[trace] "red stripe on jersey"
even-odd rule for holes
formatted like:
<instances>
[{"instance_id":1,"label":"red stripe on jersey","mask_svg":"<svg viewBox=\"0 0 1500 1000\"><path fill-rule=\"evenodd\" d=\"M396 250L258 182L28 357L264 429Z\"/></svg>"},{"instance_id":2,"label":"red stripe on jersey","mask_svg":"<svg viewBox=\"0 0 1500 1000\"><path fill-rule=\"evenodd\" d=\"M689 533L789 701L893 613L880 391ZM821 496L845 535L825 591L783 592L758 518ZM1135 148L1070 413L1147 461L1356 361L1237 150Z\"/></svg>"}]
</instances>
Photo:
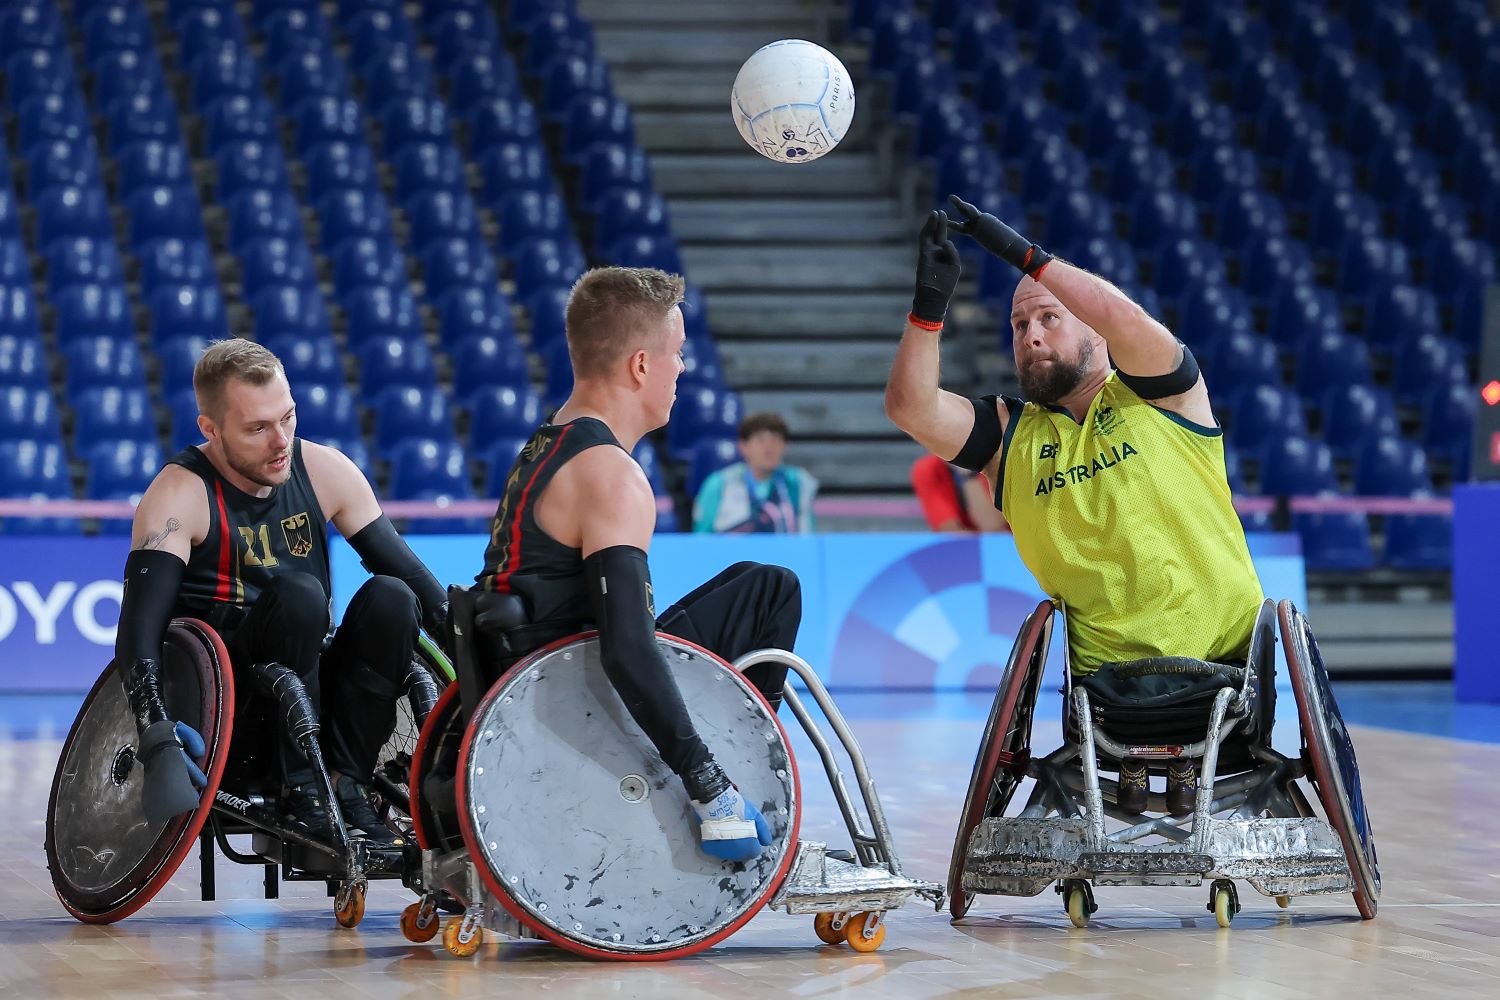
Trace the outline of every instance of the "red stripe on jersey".
<instances>
[{"instance_id":1,"label":"red stripe on jersey","mask_svg":"<svg viewBox=\"0 0 1500 1000\"><path fill-rule=\"evenodd\" d=\"M510 568L503 573L497 573L494 583L494 590L501 592L509 592L508 581L520 563L520 548L523 516L532 486L550 459L555 455L564 439L572 428L571 423L558 436L552 447L536 466L531 477L522 491L516 507L512 513L511 544L507 553L506 563Z\"/></svg>"},{"instance_id":2,"label":"red stripe on jersey","mask_svg":"<svg viewBox=\"0 0 1500 1000\"><path fill-rule=\"evenodd\" d=\"M232 599L231 581L230 577L231 551L230 526L228 522L221 483L215 481L215 491L217 508L220 524L219 578L216 596L217 600L228 602Z\"/></svg>"}]
</instances>

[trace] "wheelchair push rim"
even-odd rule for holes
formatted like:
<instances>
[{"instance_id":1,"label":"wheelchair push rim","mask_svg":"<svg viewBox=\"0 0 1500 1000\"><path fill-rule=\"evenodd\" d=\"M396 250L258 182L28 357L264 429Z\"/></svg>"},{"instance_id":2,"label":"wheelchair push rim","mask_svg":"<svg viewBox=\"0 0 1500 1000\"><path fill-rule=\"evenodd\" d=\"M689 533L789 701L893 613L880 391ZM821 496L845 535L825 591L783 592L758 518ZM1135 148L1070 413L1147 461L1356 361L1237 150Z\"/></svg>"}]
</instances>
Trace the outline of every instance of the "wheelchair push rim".
<instances>
[{"instance_id":1,"label":"wheelchair push rim","mask_svg":"<svg viewBox=\"0 0 1500 1000\"><path fill-rule=\"evenodd\" d=\"M541 648L510 668L480 702L463 737L456 784L459 826L479 878L498 903L533 932L573 953L608 960L661 961L687 956L714 946L750 920L782 886L794 859L800 820L801 787L785 733L765 698L725 661L692 643L659 633L657 637L702 737L750 801L758 803L777 836L772 847L751 863L728 865L701 854L687 821L691 814L675 778L630 719L597 662L597 634L590 631ZM540 782L501 777L537 773L528 751L582 761L569 784L569 800L607 804L579 822ZM717 709L733 705L733 725L702 713L710 698ZM631 864L607 876L616 861L629 857ZM558 821L548 823L543 814L555 807ZM569 683L548 685L549 673ZM634 773L617 777L622 764ZM751 766L763 758L769 767Z\"/></svg>"},{"instance_id":2,"label":"wheelchair push rim","mask_svg":"<svg viewBox=\"0 0 1500 1000\"><path fill-rule=\"evenodd\" d=\"M228 756L234 713L234 689L227 651L215 630L199 620L174 619L164 637L162 667L164 696L171 716L192 726L205 738L205 757L197 762L208 778L197 808L152 827L144 818L139 785L143 771L134 757L138 737L125 690L112 662L101 674L86 697L64 743L49 797L45 842L49 871L60 902L81 922L103 924L121 920L146 904L166 885L191 850L211 812ZM104 829L100 817L111 818L113 829Z\"/></svg>"},{"instance_id":3,"label":"wheelchair push rim","mask_svg":"<svg viewBox=\"0 0 1500 1000\"><path fill-rule=\"evenodd\" d=\"M1333 694L1319 650L1306 618L1286 599L1278 605L1278 618L1300 719L1304 758L1323 810L1342 842L1353 880L1352 893L1362 918L1371 920L1376 914L1381 887L1373 834L1364 800L1354 748Z\"/></svg>"},{"instance_id":4,"label":"wheelchair push rim","mask_svg":"<svg viewBox=\"0 0 1500 1000\"><path fill-rule=\"evenodd\" d=\"M1025 774L1030 748L1030 737L1036 698L1043 670L1054 608L1050 601L1043 601L1024 621L998 687L978 751L953 848L947 886L950 916L955 921L966 915L976 896L963 888L962 880L971 834L985 818L1002 814Z\"/></svg>"}]
</instances>

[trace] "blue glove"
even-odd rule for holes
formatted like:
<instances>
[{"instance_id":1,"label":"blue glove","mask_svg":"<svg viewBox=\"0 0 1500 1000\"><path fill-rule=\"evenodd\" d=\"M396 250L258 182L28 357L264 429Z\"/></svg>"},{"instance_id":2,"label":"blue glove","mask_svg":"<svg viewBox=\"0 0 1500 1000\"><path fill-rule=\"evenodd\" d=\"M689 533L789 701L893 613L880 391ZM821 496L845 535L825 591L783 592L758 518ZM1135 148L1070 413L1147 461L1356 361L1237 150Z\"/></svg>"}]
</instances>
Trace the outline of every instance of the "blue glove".
<instances>
[{"instance_id":1,"label":"blue glove","mask_svg":"<svg viewBox=\"0 0 1500 1000\"><path fill-rule=\"evenodd\" d=\"M770 825L758 809L743 797L732 784L709 803L691 800L692 807L699 822L700 845L705 854L726 862L746 862L758 857L773 841Z\"/></svg>"},{"instance_id":2,"label":"blue glove","mask_svg":"<svg viewBox=\"0 0 1500 1000\"><path fill-rule=\"evenodd\" d=\"M208 785L208 778L195 762L206 755L206 746L202 736L184 722L175 722L174 730L182 746L189 777L195 787L201 791Z\"/></svg>"}]
</instances>

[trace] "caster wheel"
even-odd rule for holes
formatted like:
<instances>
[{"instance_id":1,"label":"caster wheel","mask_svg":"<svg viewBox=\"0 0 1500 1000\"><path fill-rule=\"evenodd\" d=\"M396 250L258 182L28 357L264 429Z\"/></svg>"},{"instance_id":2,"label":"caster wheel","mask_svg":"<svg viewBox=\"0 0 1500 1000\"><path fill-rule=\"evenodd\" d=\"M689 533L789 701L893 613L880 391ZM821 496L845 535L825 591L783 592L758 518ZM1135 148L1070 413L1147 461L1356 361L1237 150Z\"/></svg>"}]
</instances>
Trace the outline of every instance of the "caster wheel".
<instances>
[{"instance_id":1,"label":"caster wheel","mask_svg":"<svg viewBox=\"0 0 1500 1000\"><path fill-rule=\"evenodd\" d=\"M474 956L483 940L483 929L475 925L465 938L463 927L464 918L458 917L449 920L443 928L443 941L445 949L455 957L464 958Z\"/></svg>"},{"instance_id":2,"label":"caster wheel","mask_svg":"<svg viewBox=\"0 0 1500 1000\"><path fill-rule=\"evenodd\" d=\"M1077 879L1068 879L1057 889L1064 897L1065 909L1073 926L1083 928L1089 924L1091 916L1098 908L1094 901L1089 882Z\"/></svg>"},{"instance_id":3,"label":"caster wheel","mask_svg":"<svg viewBox=\"0 0 1500 1000\"><path fill-rule=\"evenodd\" d=\"M880 947L886 937L886 926L879 911L854 914L848 921L845 927L846 939L851 948L858 952L867 953L873 952ZM872 927L874 932L867 934L867 929Z\"/></svg>"},{"instance_id":4,"label":"caster wheel","mask_svg":"<svg viewBox=\"0 0 1500 1000\"><path fill-rule=\"evenodd\" d=\"M363 884L355 883L339 893L335 898L335 914L338 925L345 928L354 928L362 921L365 911L365 888Z\"/></svg>"},{"instance_id":5,"label":"caster wheel","mask_svg":"<svg viewBox=\"0 0 1500 1000\"><path fill-rule=\"evenodd\" d=\"M1284 909L1289 908L1291 904L1291 897L1286 895L1282 895L1275 897L1278 907Z\"/></svg>"},{"instance_id":6,"label":"caster wheel","mask_svg":"<svg viewBox=\"0 0 1500 1000\"><path fill-rule=\"evenodd\" d=\"M841 919L844 915L836 913L817 913L815 917L814 927L817 937L824 943L830 945L836 945L844 943L846 939L845 933L848 922L847 918Z\"/></svg>"},{"instance_id":7,"label":"caster wheel","mask_svg":"<svg viewBox=\"0 0 1500 1000\"><path fill-rule=\"evenodd\" d=\"M407 906L403 911L400 918L400 928L406 939L416 943L424 943L433 939L440 931L440 921L435 909L429 911L423 916L423 901L418 901Z\"/></svg>"},{"instance_id":8,"label":"caster wheel","mask_svg":"<svg viewBox=\"0 0 1500 1000\"><path fill-rule=\"evenodd\" d=\"M1232 882L1221 879L1214 882L1208 907L1214 915L1219 928L1228 928L1240 908L1236 891Z\"/></svg>"}]
</instances>

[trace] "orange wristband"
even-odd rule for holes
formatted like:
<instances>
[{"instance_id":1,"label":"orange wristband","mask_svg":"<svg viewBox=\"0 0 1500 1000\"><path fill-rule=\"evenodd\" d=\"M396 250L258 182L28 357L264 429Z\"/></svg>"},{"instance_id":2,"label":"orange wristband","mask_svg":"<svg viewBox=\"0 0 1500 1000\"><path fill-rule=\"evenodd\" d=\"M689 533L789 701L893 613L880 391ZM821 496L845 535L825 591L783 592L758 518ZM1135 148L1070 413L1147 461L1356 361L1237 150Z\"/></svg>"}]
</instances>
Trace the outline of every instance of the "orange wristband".
<instances>
[{"instance_id":1,"label":"orange wristband","mask_svg":"<svg viewBox=\"0 0 1500 1000\"><path fill-rule=\"evenodd\" d=\"M941 331L945 325L942 321L934 322L923 320L917 317L913 314L909 313L907 320L910 324L927 331L934 332Z\"/></svg>"}]
</instances>

